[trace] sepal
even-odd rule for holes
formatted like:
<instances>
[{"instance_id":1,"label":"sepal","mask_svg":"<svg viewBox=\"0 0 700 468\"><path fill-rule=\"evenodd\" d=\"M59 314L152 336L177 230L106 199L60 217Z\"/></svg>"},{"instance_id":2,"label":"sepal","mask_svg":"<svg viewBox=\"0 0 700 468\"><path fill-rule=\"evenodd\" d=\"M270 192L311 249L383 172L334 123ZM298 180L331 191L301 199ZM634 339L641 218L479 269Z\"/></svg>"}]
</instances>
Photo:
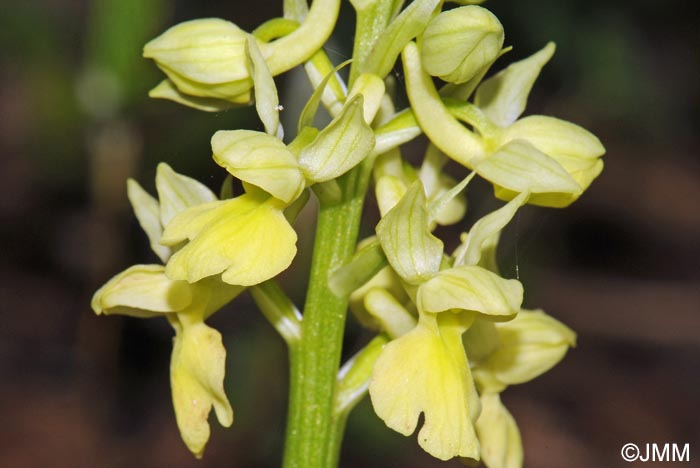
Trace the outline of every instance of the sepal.
<instances>
[{"instance_id":1,"label":"sepal","mask_svg":"<svg viewBox=\"0 0 700 468\"><path fill-rule=\"evenodd\" d=\"M489 271L477 266L461 266L440 271L427 281L420 285L417 295L417 306L420 311L434 313L456 310L476 312L489 319L499 321L512 319L518 312L523 299L523 287L519 281L505 279Z\"/></svg>"},{"instance_id":2,"label":"sepal","mask_svg":"<svg viewBox=\"0 0 700 468\"><path fill-rule=\"evenodd\" d=\"M505 127L515 122L525 109L529 94L541 70L554 54L555 48L554 43L550 42L542 49L526 59L513 63L503 70L480 84L476 91L475 98L475 104L484 111L489 118L498 126Z\"/></svg>"},{"instance_id":3,"label":"sepal","mask_svg":"<svg viewBox=\"0 0 700 468\"><path fill-rule=\"evenodd\" d=\"M136 217L149 240L151 248L164 264L171 255L171 249L159 243L163 230L160 218L160 206L158 201L144 190L134 179L127 179L127 191L128 197Z\"/></svg>"},{"instance_id":4,"label":"sepal","mask_svg":"<svg viewBox=\"0 0 700 468\"><path fill-rule=\"evenodd\" d=\"M579 197L582 193L582 189L566 170L554 159L540 151L526 140L514 140L499 148L497 152L475 164L474 169L479 175L493 183L496 189L495 193L498 198L509 200L515 197L519 193L528 192L532 194L528 203L544 206L558 207L566 206ZM499 188L506 189L500 192Z\"/></svg>"},{"instance_id":5,"label":"sepal","mask_svg":"<svg viewBox=\"0 0 700 468\"><path fill-rule=\"evenodd\" d=\"M304 180L294 156L281 140L273 136L259 132L248 130L220 130L215 133L211 140L214 161L235 177L259 187L285 203L290 203L299 196L304 187Z\"/></svg>"},{"instance_id":6,"label":"sepal","mask_svg":"<svg viewBox=\"0 0 700 468\"><path fill-rule=\"evenodd\" d=\"M161 265L134 265L113 277L93 294L91 305L94 312L98 315L123 315L146 318L182 311L189 306L193 299L189 283L169 279L164 273L165 267Z\"/></svg>"},{"instance_id":7,"label":"sepal","mask_svg":"<svg viewBox=\"0 0 700 468\"><path fill-rule=\"evenodd\" d=\"M473 226L453 255L455 267L465 265L480 265L496 273L495 264L491 265L491 253L495 252L502 229L511 221L517 211L528 199L528 193L521 193L505 205L478 220Z\"/></svg>"},{"instance_id":8,"label":"sepal","mask_svg":"<svg viewBox=\"0 0 700 468\"><path fill-rule=\"evenodd\" d=\"M496 324L500 345L489 357L476 366L475 376L481 381L481 386L488 386L483 383L491 376L498 382L504 385L510 385L524 383L548 371L562 359L570 347L575 346L576 340L576 334L569 328L560 322L541 311L521 310L515 319L509 322Z\"/></svg>"},{"instance_id":9,"label":"sepal","mask_svg":"<svg viewBox=\"0 0 700 468\"><path fill-rule=\"evenodd\" d=\"M205 185L194 179L177 173L166 163L159 163L156 174L156 188L158 193L160 204L160 218L162 226L167 226L170 221L179 213L188 208L212 202L218 199L216 195L208 188Z\"/></svg>"}]
</instances>

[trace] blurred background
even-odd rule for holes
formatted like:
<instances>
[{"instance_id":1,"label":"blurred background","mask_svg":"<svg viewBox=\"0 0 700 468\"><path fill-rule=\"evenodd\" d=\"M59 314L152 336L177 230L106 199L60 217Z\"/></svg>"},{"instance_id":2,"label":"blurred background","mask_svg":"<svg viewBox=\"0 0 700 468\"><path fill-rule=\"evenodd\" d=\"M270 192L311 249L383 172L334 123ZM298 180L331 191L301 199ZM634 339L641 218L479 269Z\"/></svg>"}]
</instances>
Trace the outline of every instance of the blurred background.
<instances>
[{"instance_id":1,"label":"blurred background","mask_svg":"<svg viewBox=\"0 0 700 468\"><path fill-rule=\"evenodd\" d=\"M124 179L132 176L153 193L156 163L162 161L218 190L224 174L210 159L209 139L216 129L261 128L251 108L209 115L146 97L162 76L140 56L142 44L176 22L213 15L229 19L248 31L281 11L281 0L248 2L137 0L31 0L3 3L0 12L0 354L0 467L271 467L279 465L286 407L287 366L285 347L245 295L210 320L223 334L228 351L226 387L237 417L232 428L224 431L215 422L205 458L196 462L180 441L170 401L168 371L172 332L166 321L96 317L88 307L93 290L130 264L156 261L128 206ZM526 307L541 307L579 332L578 346L555 369L531 383L508 389L503 398L522 428L526 467L612 467L625 465L618 452L624 443L690 443L691 465L700 457L700 207L700 70L698 16L694 2L641 0L634 2L591 0L519 2L515 0L493 0L484 4L498 15L506 29L506 43L515 47L494 69L531 54L553 39L558 50L535 87L527 112L552 115L581 124L600 137L607 149L605 171L582 198L565 211L526 207L509 227L501 244L501 265L506 276L519 276L526 287ZM350 417L341 467L461 467L458 461L439 463L423 453L413 437L405 438L385 428L365 400ZM468 191L470 214L461 229L498 205L486 184L476 182ZM294 120L297 103L284 97L308 93L304 78L292 76L279 81L286 118ZM328 51L336 64L349 55L353 25L345 19ZM300 305L308 259L300 256L283 282ZM350 319L346 346L350 354L368 338ZM309 250L314 223L299 223L300 250ZM457 244L457 230L442 230L449 248ZM376 222L376 212L367 210L366 233Z\"/></svg>"}]
</instances>

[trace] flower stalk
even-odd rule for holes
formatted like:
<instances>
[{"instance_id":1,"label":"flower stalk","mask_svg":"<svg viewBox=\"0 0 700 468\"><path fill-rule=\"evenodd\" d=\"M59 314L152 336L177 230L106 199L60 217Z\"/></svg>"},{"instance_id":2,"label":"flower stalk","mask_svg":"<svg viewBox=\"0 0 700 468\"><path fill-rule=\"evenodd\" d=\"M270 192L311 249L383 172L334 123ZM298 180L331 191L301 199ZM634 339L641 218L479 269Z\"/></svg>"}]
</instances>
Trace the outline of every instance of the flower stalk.
<instances>
[{"instance_id":1,"label":"flower stalk","mask_svg":"<svg viewBox=\"0 0 700 468\"><path fill-rule=\"evenodd\" d=\"M524 204L562 208L574 202L601 172L604 147L593 134L575 124L547 116L522 116L533 83L556 49L552 44L484 80L490 68L506 51L502 23L476 0L452 0L460 6L443 11L443 0L386 0L351 0L357 19L353 58L335 66L322 48L335 27L341 0L283 0L284 17L270 19L250 34L224 19L210 18L177 24L144 46L144 56L152 58L167 77L150 94L210 113L253 102L264 130L223 129L210 139L214 162L229 173L219 199L208 187L161 164L156 177L157 200L130 179L127 192L137 217L162 265L135 265L115 276L96 292L91 305L97 314L166 318L176 332L170 369L173 404L182 439L196 458L202 456L210 435L209 416L213 410L222 426L233 424L233 410L223 386L226 354L221 334L204 322L247 288L259 310L289 347L289 408L282 465L286 468L336 468L347 416L368 392L376 415L390 428L408 437L417 431L417 443L429 454L443 461L458 457L484 462L488 468L519 468L523 462L519 427L499 396L509 386L531 380L554 366L575 343L575 333L542 311L523 310L524 287L519 280L505 278L499 271L496 254L500 233ZM312 194L318 199L317 225L303 313L298 309L275 279L291 265L297 253L296 218ZM466 187L477 175L493 184L495 197L508 202L463 231L456 251L448 253L436 227L462 222L467 212ZM284 101L278 94L274 77L302 63L314 90L299 116L295 138L288 143L279 117ZM344 364L340 362L348 312L376 337ZM379 215L373 234L357 242L371 179ZM395 109L395 82L389 74L401 56L409 107ZM403 156L401 146L423 133L429 139L419 166ZM449 158L472 171L461 182L445 172ZM316 128L316 113L322 105L333 119L324 128ZM233 178L241 182L243 194L233 194ZM348 84L338 72L349 63Z\"/></svg>"}]
</instances>

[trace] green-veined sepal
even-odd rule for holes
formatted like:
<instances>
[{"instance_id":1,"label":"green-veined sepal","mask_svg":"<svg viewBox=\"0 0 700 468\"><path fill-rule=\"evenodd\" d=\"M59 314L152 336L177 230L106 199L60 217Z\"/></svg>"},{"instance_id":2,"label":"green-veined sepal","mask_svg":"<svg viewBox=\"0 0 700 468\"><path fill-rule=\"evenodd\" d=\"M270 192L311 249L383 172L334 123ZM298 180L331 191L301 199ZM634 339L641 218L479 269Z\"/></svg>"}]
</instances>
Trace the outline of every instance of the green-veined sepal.
<instances>
[{"instance_id":1,"label":"green-veined sepal","mask_svg":"<svg viewBox=\"0 0 700 468\"><path fill-rule=\"evenodd\" d=\"M501 199L509 200L515 197L519 193L529 192L531 196L527 203L543 206L558 207L566 206L578 198L582 192L582 188L557 161L539 150L526 140L513 140L500 148L493 154L474 164L474 170L481 176L494 184L496 196Z\"/></svg>"}]
</instances>

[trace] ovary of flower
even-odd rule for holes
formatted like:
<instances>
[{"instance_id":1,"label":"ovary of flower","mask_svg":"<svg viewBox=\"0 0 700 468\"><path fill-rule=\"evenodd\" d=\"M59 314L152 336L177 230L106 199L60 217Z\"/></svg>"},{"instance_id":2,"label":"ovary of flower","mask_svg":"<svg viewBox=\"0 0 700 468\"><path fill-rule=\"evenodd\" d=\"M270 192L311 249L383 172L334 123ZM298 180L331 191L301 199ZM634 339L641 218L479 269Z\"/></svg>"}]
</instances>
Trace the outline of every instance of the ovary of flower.
<instances>
[{"instance_id":1,"label":"ovary of flower","mask_svg":"<svg viewBox=\"0 0 700 468\"><path fill-rule=\"evenodd\" d=\"M375 364L369 390L375 412L391 428L404 435L411 435L416 428L420 413L424 413L425 421L418 435L419 445L430 454L443 460L458 456L479 459L479 444L473 425L480 411L479 401L461 340L461 335L469 325L469 319L464 316L453 314L421 314L418 325L408 333L386 345L381 355Z\"/></svg>"},{"instance_id":2,"label":"ovary of flower","mask_svg":"<svg viewBox=\"0 0 700 468\"><path fill-rule=\"evenodd\" d=\"M170 258L165 273L172 279L186 280L191 283L206 277L222 273L221 279L228 284L247 286L258 284L277 275L289 266L296 253L296 233L283 214L284 203L268 194L248 193L233 199L213 202L191 208L177 215L165 229L161 242L166 245L176 245L184 241L190 241Z\"/></svg>"},{"instance_id":3,"label":"ovary of flower","mask_svg":"<svg viewBox=\"0 0 700 468\"><path fill-rule=\"evenodd\" d=\"M410 42L405 47L402 53L402 58L406 80L406 88L409 100L417 121L424 132L436 146L451 158L469 168L472 160L483 156L485 152L483 141L476 135L464 127L448 110L442 102L428 73L424 71L421 62L420 53L417 46L414 42Z\"/></svg>"}]
</instances>

